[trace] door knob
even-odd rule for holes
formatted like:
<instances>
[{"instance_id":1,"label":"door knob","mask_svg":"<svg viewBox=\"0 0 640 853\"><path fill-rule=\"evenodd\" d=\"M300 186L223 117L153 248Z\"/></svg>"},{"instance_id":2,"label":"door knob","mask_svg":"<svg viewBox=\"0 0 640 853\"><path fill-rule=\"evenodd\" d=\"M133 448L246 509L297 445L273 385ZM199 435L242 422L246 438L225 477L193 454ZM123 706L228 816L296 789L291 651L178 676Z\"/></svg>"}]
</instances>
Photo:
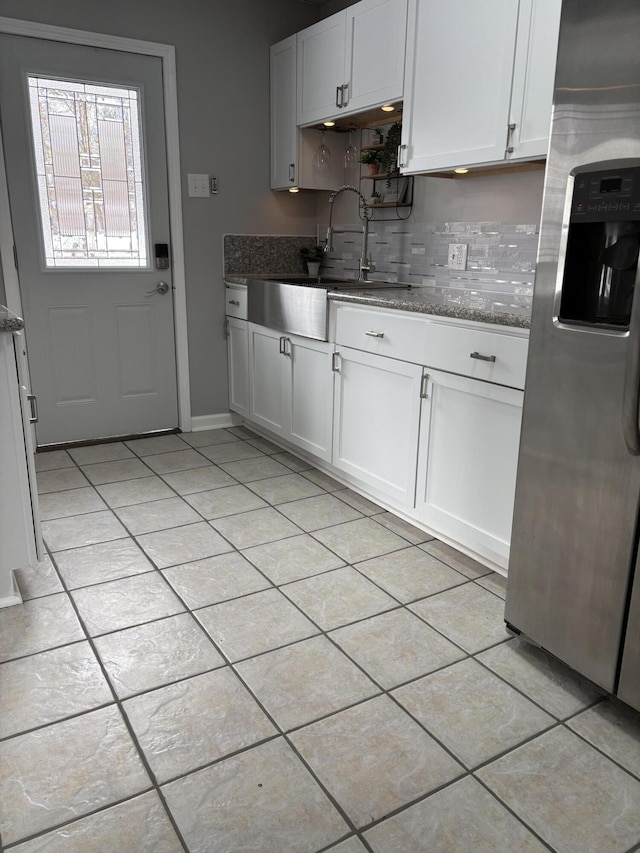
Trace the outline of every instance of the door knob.
<instances>
[{"instance_id":1,"label":"door knob","mask_svg":"<svg viewBox=\"0 0 640 853\"><path fill-rule=\"evenodd\" d=\"M157 292L162 295L167 294L171 286L167 282L161 281L151 290L146 292L149 296Z\"/></svg>"}]
</instances>

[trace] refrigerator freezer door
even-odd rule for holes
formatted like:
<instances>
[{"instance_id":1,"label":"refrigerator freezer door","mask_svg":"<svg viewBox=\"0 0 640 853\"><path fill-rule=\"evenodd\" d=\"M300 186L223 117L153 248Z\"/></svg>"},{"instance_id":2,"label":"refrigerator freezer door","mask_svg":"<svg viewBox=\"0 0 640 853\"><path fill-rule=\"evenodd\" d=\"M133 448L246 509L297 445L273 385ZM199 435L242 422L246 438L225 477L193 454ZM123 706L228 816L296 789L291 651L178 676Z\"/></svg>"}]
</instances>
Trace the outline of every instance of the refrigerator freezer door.
<instances>
[{"instance_id":1,"label":"refrigerator freezer door","mask_svg":"<svg viewBox=\"0 0 640 853\"><path fill-rule=\"evenodd\" d=\"M635 581L632 590L628 620L628 625L624 642L622 664L617 694L621 700L640 711L640 575L638 566L636 566Z\"/></svg>"},{"instance_id":2,"label":"refrigerator freezer door","mask_svg":"<svg viewBox=\"0 0 640 853\"><path fill-rule=\"evenodd\" d=\"M558 320L558 288L562 284L568 220L567 195L571 172L587 164L640 158L640 104L637 87L629 83L640 79L640 11L635 0L564 0L532 320L505 618L518 630L608 691L614 691L626 608L628 580L635 548L635 530L640 492L640 460L627 452L622 429L622 406L629 333L623 330L568 327Z\"/></svg>"}]
</instances>

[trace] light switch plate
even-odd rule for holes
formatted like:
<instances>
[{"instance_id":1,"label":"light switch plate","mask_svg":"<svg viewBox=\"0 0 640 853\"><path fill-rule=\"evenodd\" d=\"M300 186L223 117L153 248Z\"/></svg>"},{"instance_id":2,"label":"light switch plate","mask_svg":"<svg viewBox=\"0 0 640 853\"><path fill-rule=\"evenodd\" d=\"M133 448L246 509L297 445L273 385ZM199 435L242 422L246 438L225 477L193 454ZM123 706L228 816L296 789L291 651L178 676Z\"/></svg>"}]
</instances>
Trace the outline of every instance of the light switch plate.
<instances>
[{"instance_id":1,"label":"light switch plate","mask_svg":"<svg viewBox=\"0 0 640 853\"><path fill-rule=\"evenodd\" d=\"M468 250L468 244L449 244L448 249L448 266L450 269L461 270L466 270Z\"/></svg>"},{"instance_id":2,"label":"light switch plate","mask_svg":"<svg viewBox=\"0 0 640 853\"><path fill-rule=\"evenodd\" d=\"M208 174L188 174L188 193L189 197L210 197L210 179Z\"/></svg>"}]
</instances>

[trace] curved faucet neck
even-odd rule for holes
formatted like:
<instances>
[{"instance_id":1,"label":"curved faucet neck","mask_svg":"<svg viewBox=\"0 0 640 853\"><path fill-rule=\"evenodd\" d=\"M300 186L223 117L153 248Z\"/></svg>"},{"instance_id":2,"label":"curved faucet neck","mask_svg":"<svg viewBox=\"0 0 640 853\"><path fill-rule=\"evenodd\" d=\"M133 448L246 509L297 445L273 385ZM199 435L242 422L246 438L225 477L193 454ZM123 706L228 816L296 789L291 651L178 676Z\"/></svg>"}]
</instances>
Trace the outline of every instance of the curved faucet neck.
<instances>
[{"instance_id":1,"label":"curved faucet neck","mask_svg":"<svg viewBox=\"0 0 640 853\"><path fill-rule=\"evenodd\" d=\"M369 222L371 215L371 210L364 196L355 186L349 185L343 185L331 193L328 200L329 206L329 221L325 246L325 254L333 250L332 241L333 232L332 221L333 205L336 198L342 193L347 191L355 193L360 199L362 208L363 230L362 250L359 267L359 275L358 280L363 281L367 281L367 274L372 266L371 261L368 256L368 244Z\"/></svg>"}]
</instances>

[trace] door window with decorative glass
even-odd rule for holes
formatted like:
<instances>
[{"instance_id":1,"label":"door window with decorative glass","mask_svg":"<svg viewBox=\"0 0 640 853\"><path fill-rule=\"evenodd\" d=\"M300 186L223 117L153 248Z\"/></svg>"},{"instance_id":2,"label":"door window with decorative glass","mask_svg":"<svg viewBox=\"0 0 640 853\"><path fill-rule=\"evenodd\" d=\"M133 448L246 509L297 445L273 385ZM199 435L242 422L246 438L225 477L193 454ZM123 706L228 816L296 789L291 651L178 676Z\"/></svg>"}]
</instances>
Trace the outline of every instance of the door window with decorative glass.
<instances>
[{"instance_id":1,"label":"door window with decorative glass","mask_svg":"<svg viewBox=\"0 0 640 853\"><path fill-rule=\"evenodd\" d=\"M138 90L97 84L29 76L28 80L35 165L44 252L45 269L68 268L149 268L148 260L143 151Z\"/></svg>"}]
</instances>

